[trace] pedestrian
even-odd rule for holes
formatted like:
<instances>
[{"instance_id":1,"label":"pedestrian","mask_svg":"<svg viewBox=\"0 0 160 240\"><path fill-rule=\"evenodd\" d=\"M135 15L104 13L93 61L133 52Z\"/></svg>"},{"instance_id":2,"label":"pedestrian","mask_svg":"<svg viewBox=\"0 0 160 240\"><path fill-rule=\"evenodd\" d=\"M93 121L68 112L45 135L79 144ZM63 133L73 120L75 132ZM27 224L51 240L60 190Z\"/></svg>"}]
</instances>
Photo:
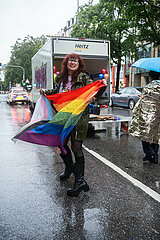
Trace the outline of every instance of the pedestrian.
<instances>
[{"instance_id":1,"label":"pedestrian","mask_svg":"<svg viewBox=\"0 0 160 240\"><path fill-rule=\"evenodd\" d=\"M67 180L73 172L75 176L75 181L73 187L67 190L67 196L78 196L82 190L87 191L90 189L87 183L84 178L84 173L85 163L84 154L82 149L82 145L83 141L86 137L88 128L89 112L88 106L84 111L79 121L69 135L66 142L65 141L64 147L67 152L67 154L60 153L60 157L61 157L65 165L65 170L60 176L60 180ZM57 75L55 80L56 82L53 90L45 91L45 94L48 95L59 92L71 91L75 89L80 88L92 82L92 80L89 75L84 71L85 67L82 57L74 53L66 55L62 63L61 73ZM102 87L96 95L95 97L100 97L105 90L106 87ZM72 151L75 158L75 162L73 164ZM70 138L71 144L71 150L68 144ZM103 81L106 86L106 80L103 80ZM42 90L39 92L42 93Z\"/></svg>"},{"instance_id":2,"label":"pedestrian","mask_svg":"<svg viewBox=\"0 0 160 240\"><path fill-rule=\"evenodd\" d=\"M158 153L160 141L160 83L159 76L160 78L160 73L154 71L150 71L149 74L149 84L146 85L142 92L142 96L135 106L135 107L133 111L133 116L129 129L129 133L134 136L139 138L142 142L142 144L143 150L145 155L143 159L143 162L149 161L149 162L157 164L158 162Z\"/></svg>"}]
</instances>

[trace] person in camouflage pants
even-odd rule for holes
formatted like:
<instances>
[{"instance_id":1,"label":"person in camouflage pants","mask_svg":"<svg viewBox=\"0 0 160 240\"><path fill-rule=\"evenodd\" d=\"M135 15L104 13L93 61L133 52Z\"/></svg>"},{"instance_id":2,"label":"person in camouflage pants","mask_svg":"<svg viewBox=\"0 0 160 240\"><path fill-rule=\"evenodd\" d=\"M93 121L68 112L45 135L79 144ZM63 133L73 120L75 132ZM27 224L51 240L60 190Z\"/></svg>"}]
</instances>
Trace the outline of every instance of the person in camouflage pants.
<instances>
[{"instance_id":1,"label":"person in camouflage pants","mask_svg":"<svg viewBox=\"0 0 160 240\"><path fill-rule=\"evenodd\" d=\"M143 162L149 161L149 162L158 164L158 153L160 141L160 83L159 76L160 78L160 73L152 71L149 72L150 82L143 90L141 99L137 102L133 111L133 116L129 129L129 133L134 136L139 138L142 142L142 145L145 156L143 159Z\"/></svg>"}]
</instances>

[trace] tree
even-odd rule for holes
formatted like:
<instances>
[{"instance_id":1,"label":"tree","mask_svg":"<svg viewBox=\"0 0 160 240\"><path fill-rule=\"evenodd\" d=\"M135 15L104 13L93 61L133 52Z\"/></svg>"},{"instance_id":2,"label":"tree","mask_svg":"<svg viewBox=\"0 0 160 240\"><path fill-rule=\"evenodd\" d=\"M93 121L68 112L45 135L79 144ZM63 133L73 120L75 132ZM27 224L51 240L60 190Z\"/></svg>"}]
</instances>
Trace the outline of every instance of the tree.
<instances>
[{"instance_id":1,"label":"tree","mask_svg":"<svg viewBox=\"0 0 160 240\"><path fill-rule=\"evenodd\" d=\"M23 67L25 71L25 77L31 81L32 77L31 60L31 59L34 55L43 45L46 42L47 38L48 37L43 36L35 38L31 36L28 35L28 36L23 39L24 40L18 39L17 40L13 47L12 45L11 57L9 62L8 65L13 65L18 66L16 65ZM8 87L10 81L13 87L17 83L22 84L22 80L23 72L21 68L18 68L6 67L5 76L5 82Z\"/></svg>"},{"instance_id":2,"label":"tree","mask_svg":"<svg viewBox=\"0 0 160 240\"><path fill-rule=\"evenodd\" d=\"M115 64L117 64L116 91L118 90L119 86L119 76L121 64L121 59L132 52L132 57L136 57L140 45L144 50L146 45L153 42L157 47L160 43L160 0L100 0L99 4L93 6L91 1L87 4L81 7L80 8L77 14L78 19L78 23L73 27L72 36L79 37L106 39L110 40L111 44L111 57Z\"/></svg>"},{"instance_id":3,"label":"tree","mask_svg":"<svg viewBox=\"0 0 160 240\"><path fill-rule=\"evenodd\" d=\"M127 0L125 1L128 6L128 10L129 12L131 17L134 18L135 24L136 24L137 34L139 40L142 44L147 43L152 43L156 46L160 45L160 1L158 0Z\"/></svg>"},{"instance_id":4,"label":"tree","mask_svg":"<svg viewBox=\"0 0 160 240\"><path fill-rule=\"evenodd\" d=\"M92 5L92 1L85 5L80 7L79 11L77 15L78 19L78 23L73 26L72 36L77 37L95 38L102 39L106 39L110 40L111 44L111 57L114 62L117 66L116 87L116 92L119 88L119 79L122 57L124 57L131 51L135 52L136 46L136 41L135 34L133 30L135 25L130 16L128 12L128 3L124 0L100 0L100 3L96 5Z\"/></svg>"}]
</instances>

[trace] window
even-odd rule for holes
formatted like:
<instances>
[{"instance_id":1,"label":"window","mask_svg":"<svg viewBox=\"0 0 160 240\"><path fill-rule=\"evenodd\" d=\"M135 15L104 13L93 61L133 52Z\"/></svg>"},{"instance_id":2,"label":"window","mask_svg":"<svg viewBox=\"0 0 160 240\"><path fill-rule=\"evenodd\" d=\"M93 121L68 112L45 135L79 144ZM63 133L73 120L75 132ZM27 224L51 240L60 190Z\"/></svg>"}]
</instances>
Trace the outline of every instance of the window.
<instances>
[{"instance_id":1,"label":"window","mask_svg":"<svg viewBox=\"0 0 160 240\"><path fill-rule=\"evenodd\" d=\"M134 91L130 88L129 87L126 91L127 94L132 94L133 92Z\"/></svg>"},{"instance_id":2,"label":"window","mask_svg":"<svg viewBox=\"0 0 160 240\"><path fill-rule=\"evenodd\" d=\"M141 58L150 58L151 56L151 44L149 44L144 47L145 48L140 47L138 51L138 56L139 60Z\"/></svg>"},{"instance_id":3,"label":"window","mask_svg":"<svg viewBox=\"0 0 160 240\"><path fill-rule=\"evenodd\" d=\"M120 88L118 92L119 92L119 94L125 93L126 92L126 88Z\"/></svg>"}]
</instances>

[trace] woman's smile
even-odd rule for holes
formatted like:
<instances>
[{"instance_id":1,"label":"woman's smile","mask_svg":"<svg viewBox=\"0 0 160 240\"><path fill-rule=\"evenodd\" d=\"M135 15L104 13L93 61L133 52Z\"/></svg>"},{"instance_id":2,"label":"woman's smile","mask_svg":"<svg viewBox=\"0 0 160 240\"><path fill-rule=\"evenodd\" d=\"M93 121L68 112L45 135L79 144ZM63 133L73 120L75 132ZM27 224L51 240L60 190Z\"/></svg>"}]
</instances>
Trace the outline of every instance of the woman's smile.
<instances>
[{"instance_id":1,"label":"woman's smile","mask_svg":"<svg viewBox=\"0 0 160 240\"><path fill-rule=\"evenodd\" d=\"M72 72L77 70L79 66L79 62L78 59L68 59L68 61L67 66L68 70Z\"/></svg>"}]
</instances>

